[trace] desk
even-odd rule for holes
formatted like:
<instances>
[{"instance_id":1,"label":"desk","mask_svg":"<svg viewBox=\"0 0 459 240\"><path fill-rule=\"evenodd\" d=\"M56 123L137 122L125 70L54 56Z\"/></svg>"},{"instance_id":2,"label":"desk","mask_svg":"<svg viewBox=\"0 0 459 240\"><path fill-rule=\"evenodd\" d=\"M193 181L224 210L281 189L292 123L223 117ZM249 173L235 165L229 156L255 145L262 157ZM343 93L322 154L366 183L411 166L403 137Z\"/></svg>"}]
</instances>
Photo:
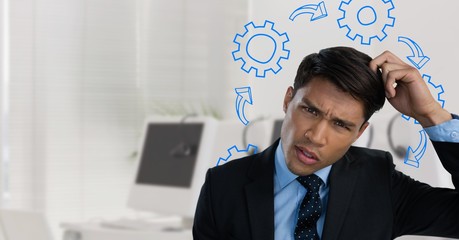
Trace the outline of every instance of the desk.
<instances>
[{"instance_id":1,"label":"desk","mask_svg":"<svg viewBox=\"0 0 459 240\"><path fill-rule=\"evenodd\" d=\"M152 229L144 230L138 230L115 228L103 226L99 223L91 222L93 223L64 223L60 225L64 228L64 234L63 239L66 240L192 240L192 234L190 229L182 230L171 230L171 227L176 227L169 224L159 224Z\"/></svg>"}]
</instances>

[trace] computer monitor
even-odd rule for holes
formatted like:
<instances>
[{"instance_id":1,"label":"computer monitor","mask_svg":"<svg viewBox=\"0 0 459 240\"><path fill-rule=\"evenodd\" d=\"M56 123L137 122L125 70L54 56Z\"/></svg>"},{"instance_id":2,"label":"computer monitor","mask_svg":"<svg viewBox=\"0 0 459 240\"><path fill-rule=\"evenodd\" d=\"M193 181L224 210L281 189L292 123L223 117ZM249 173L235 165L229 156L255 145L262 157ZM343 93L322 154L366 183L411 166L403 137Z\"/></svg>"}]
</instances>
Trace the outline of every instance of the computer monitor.
<instances>
[{"instance_id":1,"label":"computer monitor","mask_svg":"<svg viewBox=\"0 0 459 240\"><path fill-rule=\"evenodd\" d=\"M280 138L281 133L281 129L283 121L283 119L275 119L273 122L272 128L271 143L275 142L278 138Z\"/></svg>"},{"instance_id":2,"label":"computer monitor","mask_svg":"<svg viewBox=\"0 0 459 240\"><path fill-rule=\"evenodd\" d=\"M178 215L188 219L193 217L198 197L211 159L211 150L216 134L217 121L209 117L167 118L156 118L148 118L144 125L143 137L139 149L137 169L128 199L128 207L138 210L165 214Z\"/></svg>"}]
</instances>

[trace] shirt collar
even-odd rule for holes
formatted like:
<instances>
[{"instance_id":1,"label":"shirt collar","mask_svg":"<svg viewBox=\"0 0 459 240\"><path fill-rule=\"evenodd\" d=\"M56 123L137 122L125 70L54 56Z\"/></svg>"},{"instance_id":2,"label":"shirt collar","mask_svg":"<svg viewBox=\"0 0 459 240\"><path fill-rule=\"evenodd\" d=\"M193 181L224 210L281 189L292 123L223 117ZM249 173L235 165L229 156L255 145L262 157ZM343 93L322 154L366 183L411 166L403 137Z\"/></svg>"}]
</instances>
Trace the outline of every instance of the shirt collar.
<instances>
[{"instance_id":1,"label":"shirt collar","mask_svg":"<svg viewBox=\"0 0 459 240\"><path fill-rule=\"evenodd\" d=\"M279 184L280 189L282 189L296 179L298 176L290 171L286 165L285 156L282 148L282 144L281 140L280 140L275 153L275 176L276 180ZM331 165L326 167L315 172L314 174L321 178L324 183L325 188L328 184L328 179L331 168Z\"/></svg>"}]
</instances>

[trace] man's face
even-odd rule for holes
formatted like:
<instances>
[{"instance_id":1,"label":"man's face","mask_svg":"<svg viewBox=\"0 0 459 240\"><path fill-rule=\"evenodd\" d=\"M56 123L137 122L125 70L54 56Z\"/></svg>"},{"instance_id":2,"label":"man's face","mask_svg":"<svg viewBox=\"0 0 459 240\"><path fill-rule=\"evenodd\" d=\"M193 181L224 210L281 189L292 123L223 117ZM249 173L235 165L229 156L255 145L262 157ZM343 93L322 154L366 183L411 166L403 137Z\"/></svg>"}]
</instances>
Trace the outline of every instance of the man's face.
<instances>
[{"instance_id":1,"label":"man's face","mask_svg":"<svg viewBox=\"0 0 459 240\"><path fill-rule=\"evenodd\" d=\"M355 99L349 94L341 91L327 80L316 76L309 84L297 90L293 97L293 88L289 87L284 99L284 108L285 116L281 131L282 146L285 156L287 165L290 171L297 175L303 176L311 174L318 170L330 165L339 160L347 151L352 143L356 141L369 124L364 122L363 104Z\"/></svg>"}]
</instances>

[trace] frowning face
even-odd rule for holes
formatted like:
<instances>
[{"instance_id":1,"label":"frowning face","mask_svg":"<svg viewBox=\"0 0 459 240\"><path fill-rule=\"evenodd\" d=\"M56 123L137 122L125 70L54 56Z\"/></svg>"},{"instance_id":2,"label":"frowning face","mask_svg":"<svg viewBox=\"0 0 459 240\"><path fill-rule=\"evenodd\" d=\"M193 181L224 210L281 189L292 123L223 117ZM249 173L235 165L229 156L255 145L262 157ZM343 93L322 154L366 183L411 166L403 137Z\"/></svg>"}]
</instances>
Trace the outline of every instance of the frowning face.
<instances>
[{"instance_id":1,"label":"frowning face","mask_svg":"<svg viewBox=\"0 0 459 240\"><path fill-rule=\"evenodd\" d=\"M289 87L284 98L284 108L285 116L281 130L282 148L285 155L286 163L290 171L295 174L302 176L311 174L338 161L347 151L351 145L357 140L364 131L368 125L364 118L363 104L352 97L351 95L340 90L329 81L320 77L315 77L305 86L297 90L295 94L292 87Z\"/></svg>"}]
</instances>

